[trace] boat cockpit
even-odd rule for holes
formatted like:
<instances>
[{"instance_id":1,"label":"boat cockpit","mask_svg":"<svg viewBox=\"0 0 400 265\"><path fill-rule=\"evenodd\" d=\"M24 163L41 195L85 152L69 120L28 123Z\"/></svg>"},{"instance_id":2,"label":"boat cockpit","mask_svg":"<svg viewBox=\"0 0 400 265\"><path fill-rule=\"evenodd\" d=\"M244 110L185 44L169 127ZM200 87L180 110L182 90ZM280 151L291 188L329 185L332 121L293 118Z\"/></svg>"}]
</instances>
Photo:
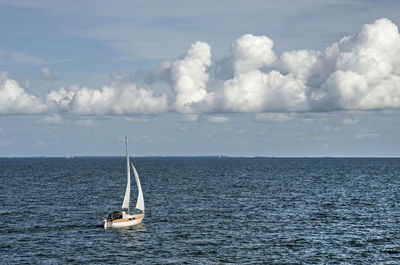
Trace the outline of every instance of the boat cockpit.
<instances>
[{"instance_id":1,"label":"boat cockpit","mask_svg":"<svg viewBox=\"0 0 400 265\"><path fill-rule=\"evenodd\" d=\"M123 217L122 212L118 211L113 211L115 212L110 213L107 218L107 221L112 221L120 219L124 218Z\"/></svg>"}]
</instances>

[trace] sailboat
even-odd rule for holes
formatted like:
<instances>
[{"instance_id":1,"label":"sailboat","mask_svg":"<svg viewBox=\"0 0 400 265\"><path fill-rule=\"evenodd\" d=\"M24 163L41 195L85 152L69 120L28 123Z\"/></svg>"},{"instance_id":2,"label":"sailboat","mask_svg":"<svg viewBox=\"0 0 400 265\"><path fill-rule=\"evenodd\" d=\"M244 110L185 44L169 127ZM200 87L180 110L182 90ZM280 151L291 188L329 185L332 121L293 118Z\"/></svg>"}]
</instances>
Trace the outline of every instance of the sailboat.
<instances>
[{"instance_id":1,"label":"sailboat","mask_svg":"<svg viewBox=\"0 0 400 265\"><path fill-rule=\"evenodd\" d=\"M128 148L128 142L127 137L125 137L126 147L127 174L127 184L124 199L122 205L122 211L115 211L109 214L107 218L104 219L104 228L116 228L133 226L141 223L145 215L144 212L144 200L140 182L138 173L132 162L129 161ZM136 208L142 213L130 214L129 210L130 198L130 164L132 167L135 178L138 190L138 195L137 199Z\"/></svg>"}]
</instances>

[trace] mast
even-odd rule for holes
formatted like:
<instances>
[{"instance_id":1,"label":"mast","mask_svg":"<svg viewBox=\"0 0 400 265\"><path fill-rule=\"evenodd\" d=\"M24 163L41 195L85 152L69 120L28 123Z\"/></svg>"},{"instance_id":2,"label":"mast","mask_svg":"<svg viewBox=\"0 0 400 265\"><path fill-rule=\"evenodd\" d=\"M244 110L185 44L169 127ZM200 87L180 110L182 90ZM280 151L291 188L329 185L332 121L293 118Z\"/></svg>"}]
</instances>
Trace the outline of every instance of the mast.
<instances>
[{"instance_id":1,"label":"mast","mask_svg":"<svg viewBox=\"0 0 400 265\"><path fill-rule=\"evenodd\" d=\"M122 206L122 209L127 209L129 215L129 211L130 193L130 167L128 149L128 141L127 137L125 137L126 147L126 152L127 170L127 184L124 198Z\"/></svg>"}]
</instances>

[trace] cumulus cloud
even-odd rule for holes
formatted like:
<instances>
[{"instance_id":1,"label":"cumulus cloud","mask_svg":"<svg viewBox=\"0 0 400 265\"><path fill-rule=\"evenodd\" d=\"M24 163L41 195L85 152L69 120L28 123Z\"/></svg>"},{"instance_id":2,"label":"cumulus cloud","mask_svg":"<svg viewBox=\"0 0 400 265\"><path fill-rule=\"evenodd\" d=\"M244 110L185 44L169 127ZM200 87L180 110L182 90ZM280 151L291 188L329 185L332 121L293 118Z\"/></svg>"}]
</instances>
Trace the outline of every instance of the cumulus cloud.
<instances>
[{"instance_id":1,"label":"cumulus cloud","mask_svg":"<svg viewBox=\"0 0 400 265\"><path fill-rule=\"evenodd\" d=\"M144 84L139 87L138 82L126 82L126 76L116 73L112 74L113 82L97 90L86 87L71 87L50 91L44 100L25 92L16 81L2 74L0 85L0 113L40 113L47 110L72 113L78 115L110 115L155 114L172 110L189 116L192 121L202 113L274 113L317 112L400 108L400 36L397 26L385 17L363 26L358 34L344 37L322 51L308 50L285 51L279 56L275 54L273 41L269 37L246 34L233 41L228 57L212 62L210 45L200 41L193 43L185 53L179 58L164 62L154 71L143 71ZM169 84L172 88L158 97L148 86L155 82ZM42 68L42 76L52 77L51 69Z\"/></svg>"},{"instance_id":2,"label":"cumulus cloud","mask_svg":"<svg viewBox=\"0 0 400 265\"><path fill-rule=\"evenodd\" d=\"M15 113L22 114L34 114L41 113L46 111L47 107L42 101L41 99L37 97L26 92L19 84L16 80L9 78L8 72L0 72L0 114L11 114Z\"/></svg>"},{"instance_id":3,"label":"cumulus cloud","mask_svg":"<svg viewBox=\"0 0 400 265\"><path fill-rule=\"evenodd\" d=\"M271 65L276 59L274 52L272 49L273 45L273 41L266 36L255 36L251 34L245 34L239 38L233 43L232 48L232 55L233 67L235 74L245 73L251 71L256 70L262 67Z\"/></svg>"},{"instance_id":4,"label":"cumulus cloud","mask_svg":"<svg viewBox=\"0 0 400 265\"><path fill-rule=\"evenodd\" d=\"M66 90L63 86L59 90L55 91L50 91L47 96L46 100L47 104L56 107L54 108L59 108L64 111L69 109L70 106L69 106L72 101L75 94L76 90L78 90L78 87L74 88L73 86L70 90Z\"/></svg>"},{"instance_id":5,"label":"cumulus cloud","mask_svg":"<svg viewBox=\"0 0 400 265\"><path fill-rule=\"evenodd\" d=\"M273 50L273 41L265 36L257 36L249 34L245 34L236 40L232 45L230 58L224 60L225 63L218 65L229 69L224 72L229 71L230 66L233 70L233 78L225 81L220 91L215 93L213 102L218 105L213 107L216 111L231 112L252 112L285 111L305 111L309 110L307 99L307 87L303 79L299 79L289 71L283 74L278 71L273 69L273 64L280 64L276 62L277 58ZM227 65L227 62L231 62L231 66Z\"/></svg>"},{"instance_id":6,"label":"cumulus cloud","mask_svg":"<svg viewBox=\"0 0 400 265\"><path fill-rule=\"evenodd\" d=\"M132 83L125 84L121 83L114 83L109 86L105 86L100 90L83 87L79 88L73 87L67 90L64 87L57 91L51 91L47 96L47 101L49 105L56 105L62 110L67 110L74 114L81 115L109 115L144 114L154 114L166 111L168 107L166 95L163 95L158 97L154 96L152 91L141 88L137 88L136 84Z\"/></svg>"},{"instance_id":7,"label":"cumulus cloud","mask_svg":"<svg viewBox=\"0 0 400 265\"><path fill-rule=\"evenodd\" d=\"M258 70L246 73L240 74L232 79L225 82L222 89L223 105L223 109L232 112L253 112L276 111L305 111L309 109L306 96L306 86L301 81L294 79L292 75L283 75L275 70L268 73L264 73Z\"/></svg>"},{"instance_id":8,"label":"cumulus cloud","mask_svg":"<svg viewBox=\"0 0 400 265\"><path fill-rule=\"evenodd\" d=\"M315 109L330 110L340 109L349 110L360 110L390 108L400 108L400 37L397 26L387 19L383 18L376 21L372 24L364 25L359 34L349 37L344 37L336 44L332 45L330 53L322 56L321 60L327 60L328 56L334 57L335 66L331 71L330 75L323 81L319 87L314 88L311 98ZM325 68L330 68L322 63Z\"/></svg>"},{"instance_id":9,"label":"cumulus cloud","mask_svg":"<svg viewBox=\"0 0 400 265\"><path fill-rule=\"evenodd\" d=\"M225 81L219 93L220 110L231 112L283 112L353 110L368 110L373 109L400 108L400 37L397 26L387 19L383 18L362 27L360 33L342 38L339 42L334 43L323 51L301 50L285 52L277 59L272 49L274 43L264 36L245 35L236 40L232 46L231 64L234 70L233 78Z\"/></svg>"},{"instance_id":10,"label":"cumulus cloud","mask_svg":"<svg viewBox=\"0 0 400 265\"><path fill-rule=\"evenodd\" d=\"M203 102L204 102L209 94L206 89L209 76L207 69L211 64L211 47L206 43L198 41L191 46L182 59L175 60L170 65L174 91L175 91L175 96L174 109L179 112L189 114L198 112L198 106Z\"/></svg>"},{"instance_id":11,"label":"cumulus cloud","mask_svg":"<svg viewBox=\"0 0 400 265\"><path fill-rule=\"evenodd\" d=\"M294 51L284 52L277 63L277 68L284 74L292 74L294 78L301 80L305 82L308 81L311 76L321 70L322 64L321 56L321 52L312 50L298 50Z\"/></svg>"},{"instance_id":12,"label":"cumulus cloud","mask_svg":"<svg viewBox=\"0 0 400 265\"><path fill-rule=\"evenodd\" d=\"M17 81L9 77L7 72L0 72L0 114L27 114L50 113L56 114L65 112L78 115L121 115L144 114L154 114L167 111L168 107L167 95L155 96L153 91L149 89L139 88L133 83L114 82L108 86L103 86L101 90L87 88L74 86L67 88L62 87L58 90L53 90L48 93L45 101L28 93L21 87ZM45 118L44 122L52 123L57 122L59 116L49 116ZM45 69L44 74L49 73Z\"/></svg>"}]
</instances>

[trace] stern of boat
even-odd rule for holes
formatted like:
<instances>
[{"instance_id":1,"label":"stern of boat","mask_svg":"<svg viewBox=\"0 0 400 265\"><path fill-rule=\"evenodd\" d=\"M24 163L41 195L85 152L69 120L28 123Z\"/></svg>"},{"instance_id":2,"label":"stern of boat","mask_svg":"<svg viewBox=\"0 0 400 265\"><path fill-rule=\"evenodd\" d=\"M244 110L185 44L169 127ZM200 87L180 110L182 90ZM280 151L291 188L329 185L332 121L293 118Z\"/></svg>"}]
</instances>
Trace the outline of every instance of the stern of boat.
<instances>
[{"instance_id":1,"label":"stern of boat","mask_svg":"<svg viewBox=\"0 0 400 265\"><path fill-rule=\"evenodd\" d=\"M112 221L108 221L106 217L103 222L104 226L105 229L110 228L112 225Z\"/></svg>"}]
</instances>

